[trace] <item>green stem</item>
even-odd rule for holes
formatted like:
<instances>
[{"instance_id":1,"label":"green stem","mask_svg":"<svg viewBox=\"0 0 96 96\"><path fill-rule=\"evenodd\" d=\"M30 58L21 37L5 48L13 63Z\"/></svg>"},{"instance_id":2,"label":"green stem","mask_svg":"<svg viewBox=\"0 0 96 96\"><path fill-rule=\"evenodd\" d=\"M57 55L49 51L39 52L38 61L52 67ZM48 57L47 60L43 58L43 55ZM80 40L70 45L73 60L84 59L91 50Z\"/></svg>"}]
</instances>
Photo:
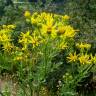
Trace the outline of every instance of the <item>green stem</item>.
<instances>
[{"instance_id":1,"label":"green stem","mask_svg":"<svg viewBox=\"0 0 96 96\"><path fill-rule=\"evenodd\" d=\"M47 67L47 45L46 43L44 50L44 61L45 71L45 75L46 77Z\"/></svg>"}]
</instances>

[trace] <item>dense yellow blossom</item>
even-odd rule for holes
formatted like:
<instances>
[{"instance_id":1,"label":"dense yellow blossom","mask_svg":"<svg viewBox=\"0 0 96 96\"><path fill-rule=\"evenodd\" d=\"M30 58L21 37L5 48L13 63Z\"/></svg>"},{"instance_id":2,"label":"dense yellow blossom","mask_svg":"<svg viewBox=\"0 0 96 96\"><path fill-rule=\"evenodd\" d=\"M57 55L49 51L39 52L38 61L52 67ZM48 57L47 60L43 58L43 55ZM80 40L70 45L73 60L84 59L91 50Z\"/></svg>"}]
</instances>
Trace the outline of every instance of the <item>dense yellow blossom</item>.
<instances>
[{"instance_id":1,"label":"dense yellow blossom","mask_svg":"<svg viewBox=\"0 0 96 96\"><path fill-rule=\"evenodd\" d=\"M27 18L31 16L31 13L29 11L25 11L24 16Z\"/></svg>"},{"instance_id":2,"label":"dense yellow blossom","mask_svg":"<svg viewBox=\"0 0 96 96\"><path fill-rule=\"evenodd\" d=\"M32 24L36 24L37 22L37 20L35 18L31 17L31 22Z\"/></svg>"},{"instance_id":3,"label":"dense yellow blossom","mask_svg":"<svg viewBox=\"0 0 96 96\"><path fill-rule=\"evenodd\" d=\"M41 18L46 19L47 15L47 13L46 12L42 12L39 16L39 18Z\"/></svg>"},{"instance_id":4,"label":"dense yellow blossom","mask_svg":"<svg viewBox=\"0 0 96 96\"><path fill-rule=\"evenodd\" d=\"M19 43L26 44L30 41L31 38L30 33L28 30L26 33L21 32L20 39L19 38Z\"/></svg>"},{"instance_id":5,"label":"dense yellow blossom","mask_svg":"<svg viewBox=\"0 0 96 96\"><path fill-rule=\"evenodd\" d=\"M32 43L33 48L34 48L40 44L38 43L40 43L38 38L34 33L31 39L30 43Z\"/></svg>"},{"instance_id":6,"label":"dense yellow blossom","mask_svg":"<svg viewBox=\"0 0 96 96\"><path fill-rule=\"evenodd\" d=\"M28 44L29 44L32 37L30 35L30 31L28 31L25 33L21 32L19 39L18 43L19 41L20 45L21 43L23 47L22 50L26 50L28 48Z\"/></svg>"},{"instance_id":7,"label":"dense yellow blossom","mask_svg":"<svg viewBox=\"0 0 96 96\"><path fill-rule=\"evenodd\" d=\"M25 33L22 32L19 38L19 41L18 42L23 45L23 46L22 50L26 50L28 48L29 44L32 44L33 48L34 48L34 47L39 45L39 41L37 36L34 34L30 34L30 31L28 31Z\"/></svg>"},{"instance_id":8,"label":"dense yellow blossom","mask_svg":"<svg viewBox=\"0 0 96 96\"><path fill-rule=\"evenodd\" d=\"M90 64L91 63L90 60L90 56L87 54L84 54L80 55L78 59L81 65L82 64Z\"/></svg>"},{"instance_id":9,"label":"dense yellow blossom","mask_svg":"<svg viewBox=\"0 0 96 96\"><path fill-rule=\"evenodd\" d=\"M67 37L74 37L76 33L76 32L73 28L73 26L72 28L69 24L68 26L65 26L65 31L64 36Z\"/></svg>"},{"instance_id":10,"label":"dense yellow blossom","mask_svg":"<svg viewBox=\"0 0 96 96\"><path fill-rule=\"evenodd\" d=\"M13 44L12 45L9 41L7 44L6 42L3 46L3 48L6 52L10 52L13 47L14 47Z\"/></svg>"},{"instance_id":11,"label":"dense yellow blossom","mask_svg":"<svg viewBox=\"0 0 96 96\"><path fill-rule=\"evenodd\" d=\"M65 26L59 26L58 28L57 35L61 35L65 33L66 29L65 31Z\"/></svg>"},{"instance_id":12,"label":"dense yellow blossom","mask_svg":"<svg viewBox=\"0 0 96 96\"><path fill-rule=\"evenodd\" d=\"M75 53L72 54L71 52L67 58L69 63L70 62L75 62L78 58L77 54L76 56L76 51Z\"/></svg>"},{"instance_id":13,"label":"dense yellow blossom","mask_svg":"<svg viewBox=\"0 0 96 96\"><path fill-rule=\"evenodd\" d=\"M52 37L55 37L56 35L56 30L57 32L56 27L58 25L54 24L54 20L52 16L53 15L48 14L48 18L47 16L45 24L42 24L41 34L44 35L51 34Z\"/></svg>"},{"instance_id":14,"label":"dense yellow blossom","mask_svg":"<svg viewBox=\"0 0 96 96\"><path fill-rule=\"evenodd\" d=\"M17 26L13 25L2 25L0 28L0 42L4 50L5 51L10 52L13 47L13 44L11 43L12 41L11 36L11 32L13 32L13 29Z\"/></svg>"},{"instance_id":15,"label":"dense yellow blossom","mask_svg":"<svg viewBox=\"0 0 96 96\"><path fill-rule=\"evenodd\" d=\"M82 49L86 48L84 49L90 49L91 48L91 44L86 43L82 43L81 41L80 45L78 42L76 45L78 48Z\"/></svg>"},{"instance_id":16,"label":"dense yellow blossom","mask_svg":"<svg viewBox=\"0 0 96 96\"><path fill-rule=\"evenodd\" d=\"M59 34L60 36L61 34L63 38L68 37L73 38L75 36L76 32L76 30L74 30L74 28L69 25L66 25L65 23L65 19L67 22L70 17L67 15L62 16L62 15L50 13L43 12L39 13L36 12L34 13L30 16L30 20L31 24L41 25L39 27L40 29L38 30L42 32L40 33L44 36L48 37L48 35L49 35L54 38ZM35 28L35 30L37 29L39 28ZM27 12L26 12L27 14L29 13Z\"/></svg>"},{"instance_id":17,"label":"dense yellow blossom","mask_svg":"<svg viewBox=\"0 0 96 96\"><path fill-rule=\"evenodd\" d=\"M42 25L41 34L45 36L47 35L51 35L53 37L57 36L56 35L56 26L55 25L45 24L47 25Z\"/></svg>"},{"instance_id":18,"label":"dense yellow blossom","mask_svg":"<svg viewBox=\"0 0 96 96\"><path fill-rule=\"evenodd\" d=\"M10 35L9 37L8 34L0 34L0 42L2 43L6 43L10 41L11 41Z\"/></svg>"}]
</instances>

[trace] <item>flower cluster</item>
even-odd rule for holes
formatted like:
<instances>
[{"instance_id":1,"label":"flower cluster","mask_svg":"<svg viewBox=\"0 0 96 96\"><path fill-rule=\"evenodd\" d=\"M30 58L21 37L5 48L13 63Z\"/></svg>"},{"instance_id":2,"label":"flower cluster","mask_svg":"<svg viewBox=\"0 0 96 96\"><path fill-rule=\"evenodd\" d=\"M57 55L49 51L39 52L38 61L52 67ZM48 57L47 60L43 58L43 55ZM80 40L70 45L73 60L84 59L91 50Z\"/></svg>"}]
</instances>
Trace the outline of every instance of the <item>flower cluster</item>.
<instances>
[{"instance_id":1,"label":"flower cluster","mask_svg":"<svg viewBox=\"0 0 96 96\"><path fill-rule=\"evenodd\" d=\"M2 47L3 45L3 49L8 52L9 51L13 48L13 44L10 42L12 41L11 36L11 32L12 34L14 27L15 29L15 25L4 25L0 26L0 42Z\"/></svg>"},{"instance_id":2,"label":"flower cluster","mask_svg":"<svg viewBox=\"0 0 96 96\"><path fill-rule=\"evenodd\" d=\"M91 48L91 44L85 43L79 43L81 44L77 43L76 46L80 51L80 53L76 54L76 52L75 52L72 54L71 52L67 58L68 61L71 62L75 62L79 61L81 65L82 64L91 64L96 63L96 55L94 56L91 54L87 54L89 53L85 50L83 49L90 49Z\"/></svg>"},{"instance_id":3,"label":"flower cluster","mask_svg":"<svg viewBox=\"0 0 96 96\"><path fill-rule=\"evenodd\" d=\"M24 16L25 16L26 20L29 23L32 25L32 31L33 31L32 34L30 34L32 37L35 37L31 35L35 33L36 35L35 38L32 40L32 39L30 39L30 36L28 37L28 39L23 42L21 42L25 38L22 38L22 40L19 40L19 42L23 43L24 46L24 42L26 42L28 39L30 39L27 43L29 42L32 43L32 41L35 41L33 42L34 44L33 45L34 48L36 44L38 46L42 41L43 43L49 41L49 38L52 42L55 42L53 44L55 43L56 44L57 44L56 47L61 49L64 49L68 47L67 45L69 44L67 44L69 42L67 41L69 39L70 40L70 38L72 39L72 38L74 38L75 35L76 34L76 30L74 30L74 28L68 24L68 21L70 17L66 15L62 16L62 15L53 14L53 13L46 13L46 12L38 13L36 12L31 15L31 13L28 11L25 12ZM28 44L25 45L26 47ZM38 42L39 40L40 42ZM26 35L27 33L25 34ZM36 36L38 36L36 37ZM31 42L30 41L31 40ZM22 35L22 34L21 34ZM21 36L22 37L22 36ZM55 45L54 46L55 46Z\"/></svg>"},{"instance_id":4,"label":"flower cluster","mask_svg":"<svg viewBox=\"0 0 96 96\"><path fill-rule=\"evenodd\" d=\"M40 30L42 35L46 35L51 34L52 37L56 37L59 33L60 35L63 34L63 36L74 37L75 33L76 33L74 29L69 25L66 23L69 23L64 21L68 21L69 17L70 16L64 15L65 16L49 13L44 13L46 12L39 13L35 12L34 14L26 16L25 16L28 21L30 21L31 24L37 26L35 25L40 26ZM28 17L30 16L30 18ZM25 13L26 15L26 12Z\"/></svg>"}]
</instances>

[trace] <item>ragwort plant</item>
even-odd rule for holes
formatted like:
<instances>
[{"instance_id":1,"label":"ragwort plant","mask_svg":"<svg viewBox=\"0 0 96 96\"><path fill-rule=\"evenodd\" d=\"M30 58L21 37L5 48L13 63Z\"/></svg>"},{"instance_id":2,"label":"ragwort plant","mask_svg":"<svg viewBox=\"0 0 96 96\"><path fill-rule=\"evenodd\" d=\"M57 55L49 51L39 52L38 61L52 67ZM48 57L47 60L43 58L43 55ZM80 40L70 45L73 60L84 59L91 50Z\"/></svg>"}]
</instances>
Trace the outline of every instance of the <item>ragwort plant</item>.
<instances>
[{"instance_id":1,"label":"ragwort plant","mask_svg":"<svg viewBox=\"0 0 96 96\"><path fill-rule=\"evenodd\" d=\"M69 16L66 15L64 16L59 15L50 13L44 13L46 12L40 13L40 14L36 12L32 15L31 16L30 12L26 11L24 15L25 15L26 19L26 22L31 23L32 27L33 28L21 36L21 39L19 39L19 43L21 43L23 47L21 48L24 50L28 49L28 47L30 51L31 49L32 55L35 54L35 57L37 53L37 57L35 59L38 57L38 60L34 61L37 63L37 66L35 66L37 70L37 72L35 74L33 81L35 85L36 88L34 89L39 89L34 93L40 94L40 91L42 87L41 85L45 83L46 82L46 78L48 74L49 73L53 71L55 69L63 63L61 61L60 64L55 64L51 62L54 56L55 56L62 50L66 49L68 47L69 41L74 41L73 37L75 36L76 32L68 23ZM26 37L26 39L23 38Z\"/></svg>"},{"instance_id":2,"label":"ragwort plant","mask_svg":"<svg viewBox=\"0 0 96 96\"><path fill-rule=\"evenodd\" d=\"M13 67L7 67L10 68L6 70L11 70L15 65L19 84L20 88L21 91L21 89L23 90L20 95L21 96L54 96L54 94L47 87L45 83L46 83L46 79L50 72L52 72L58 68L59 66L63 64L63 62L57 62L59 63L52 62L53 58L59 53L63 50L67 53L66 58L71 67L70 72L64 73L62 77L62 79L58 80L58 89L56 94L59 96L74 96L77 94L76 91L76 87L81 80L86 77L96 62L96 58L93 54L89 53L89 49L92 48L90 44L83 43L79 43L75 44L74 39L75 35L76 35L78 30L75 30L68 22L68 21L70 17L66 15L64 15L64 16L51 13L42 12L40 13L36 12L32 14L28 11L26 11L24 15L27 23L28 25L32 25L27 28L28 30L24 32L21 32L19 36L18 37L18 46L14 44L13 39L11 34L13 33L16 26L12 25L4 25L0 26L0 36L1 48L0 59L4 60L2 61L0 65L2 69L6 69L6 66L10 66L8 64ZM79 51L78 54L76 51L73 46L75 45ZM3 65L6 64L5 66Z\"/></svg>"},{"instance_id":3,"label":"ragwort plant","mask_svg":"<svg viewBox=\"0 0 96 96\"><path fill-rule=\"evenodd\" d=\"M70 50L69 53L69 57L67 57L67 58L69 62L67 63L72 63L72 67L70 68L72 68L71 73L72 76L70 76L71 79L73 78L72 82L70 82L71 80L68 80L70 81L65 83L63 88L63 92L61 92L60 96L62 96L62 94L66 96L69 95L69 96L74 95L76 95L76 92L71 92L72 90L75 91L75 88L81 80L87 76L91 69L94 65L96 60L96 56L94 56L90 53L88 52L91 47L91 44L86 44L88 43L83 44L82 42L79 44L80 43L76 44L76 47L81 50L80 51L77 55L76 50ZM71 43L75 40L73 39L76 33L76 30L75 30L67 24L69 23L67 21L66 23L66 18L68 21L69 17L67 16L63 16L65 17L65 21L61 20L59 16L60 15L53 15L53 17L52 19L52 15L51 13L49 17L46 17L47 21L45 21L46 23L46 25L43 25L41 29L42 31L41 35L45 35L43 34L46 33L48 34L44 34L47 36L47 35L51 35L51 37L46 37L50 39L52 37L53 41L55 39L57 44L60 46L58 47L67 48L68 50L68 44L70 40ZM29 23L36 24L38 21L39 20L42 20L42 22L43 22L44 18L43 16L43 19L43 21L42 19L42 18L40 19L41 18L35 15L37 14L36 12L34 17L34 14L31 18L31 22ZM60 50L60 48L58 51L57 47L58 48L56 45L56 50L57 50L56 54L61 51ZM54 20L52 20L53 18L58 22L52 23ZM45 61L46 66L45 64L46 68L47 66L46 61L48 60L48 56L46 60ZM56 56L53 54L51 54L52 57ZM30 21L30 18L28 19L29 18L25 19ZM75 65L77 69L75 70L74 69ZM77 71L77 74L74 72L75 71ZM70 53L72 51L75 53ZM42 23L39 21L39 23L38 24ZM46 53L46 52L47 51L43 52ZM49 44L48 42L47 45ZM54 45L53 48L55 45L54 43ZM50 61L51 63L51 58ZM57 43L59 42L59 44ZM54 49L53 51L55 51ZM49 40L48 41L49 43Z\"/></svg>"}]
</instances>

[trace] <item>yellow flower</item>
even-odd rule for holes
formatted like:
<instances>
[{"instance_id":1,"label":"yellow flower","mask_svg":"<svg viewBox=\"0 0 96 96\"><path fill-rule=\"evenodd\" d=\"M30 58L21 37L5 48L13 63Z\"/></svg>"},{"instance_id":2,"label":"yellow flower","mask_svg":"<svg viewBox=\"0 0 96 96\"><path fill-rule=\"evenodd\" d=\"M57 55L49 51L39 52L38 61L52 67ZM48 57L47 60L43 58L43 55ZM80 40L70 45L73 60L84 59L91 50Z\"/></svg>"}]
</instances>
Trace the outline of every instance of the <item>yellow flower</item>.
<instances>
[{"instance_id":1,"label":"yellow flower","mask_svg":"<svg viewBox=\"0 0 96 96\"><path fill-rule=\"evenodd\" d=\"M86 42L85 47L86 49L90 49L91 48L91 44L87 44Z\"/></svg>"},{"instance_id":2,"label":"yellow flower","mask_svg":"<svg viewBox=\"0 0 96 96\"><path fill-rule=\"evenodd\" d=\"M31 13L28 11L25 11L24 15L27 19L28 18L31 16Z\"/></svg>"},{"instance_id":3,"label":"yellow flower","mask_svg":"<svg viewBox=\"0 0 96 96\"><path fill-rule=\"evenodd\" d=\"M76 51L74 54L70 53L69 56L68 58L67 56L68 62L75 62L77 60L78 56L76 55Z\"/></svg>"},{"instance_id":4,"label":"yellow flower","mask_svg":"<svg viewBox=\"0 0 96 96\"><path fill-rule=\"evenodd\" d=\"M14 60L18 61L23 60L23 57L21 56L17 56Z\"/></svg>"},{"instance_id":5,"label":"yellow flower","mask_svg":"<svg viewBox=\"0 0 96 96\"><path fill-rule=\"evenodd\" d=\"M81 41L80 45L78 42L76 45L78 48L82 49L86 48L84 49L90 49L91 48L91 44L83 43Z\"/></svg>"},{"instance_id":6,"label":"yellow flower","mask_svg":"<svg viewBox=\"0 0 96 96\"><path fill-rule=\"evenodd\" d=\"M0 42L2 43L6 43L10 41L11 41L10 35L9 37L8 34L0 34Z\"/></svg>"},{"instance_id":7,"label":"yellow flower","mask_svg":"<svg viewBox=\"0 0 96 96\"><path fill-rule=\"evenodd\" d=\"M85 46L81 41L80 45L78 42L76 45L77 47L83 49L81 48L85 48Z\"/></svg>"},{"instance_id":8,"label":"yellow flower","mask_svg":"<svg viewBox=\"0 0 96 96\"><path fill-rule=\"evenodd\" d=\"M73 26L72 28L69 24L68 26L65 26L65 31L64 36L66 37L70 37L70 38L75 36L76 32L73 28Z\"/></svg>"},{"instance_id":9,"label":"yellow flower","mask_svg":"<svg viewBox=\"0 0 96 96\"><path fill-rule=\"evenodd\" d=\"M58 29L57 34L60 35L64 34L65 32L66 31L64 26L62 26L58 27Z\"/></svg>"},{"instance_id":10,"label":"yellow flower","mask_svg":"<svg viewBox=\"0 0 96 96\"><path fill-rule=\"evenodd\" d=\"M18 42L23 45L23 46L22 50L26 50L29 44L32 37L31 38L30 31L28 31L25 33L21 32L19 39L19 41Z\"/></svg>"},{"instance_id":11,"label":"yellow flower","mask_svg":"<svg viewBox=\"0 0 96 96\"><path fill-rule=\"evenodd\" d=\"M11 50L14 46L9 42L4 44L3 43L3 47L5 51L10 52Z\"/></svg>"},{"instance_id":12,"label":"yellow flower","mask_svg":"<svg viewBox=\"0 0 96 96\"><path fill-rule=\"evenodd\" d=\"M31 37L30 35L30 31L28 31L25 33L21 32L20 38L19 39L19 43L26 44L30 41Z\"/></svg>"},{"instance_id":13,"label":"yellow flower","mask_svg":"<svg viewBox=\"0 0 96 96\"><path fill-rule=\"evenodd\" d=\"M39 41L37 36L36 36L34 32L31 36L30 33L30 31L25 32L27 33L21 33L19 40L19 44L20 42L23 46L22 50L28 49L27 48L29 44L32 44L33 48L34 48L34 47L39 45Z\"/></svg>"},{"instance_id":14,"label":"yellow flower","mask_svg":"<svg viewBox=\"0 0 96 96\"><path fill-rule=\"evenodd\" d=\"M42 33L42 35L46 35L51 34L53 36L57 35L56 34L56 28L55 30L56 26L48 24L46 24L44 25L43 23L41 31Z\"/></svg>"},{"instance_id":15,"label":"yellow flower","mask_svg":"<svg viewBox=\"0 0 96 96\"><path fill-rule=\"evenodd\" d=\"M45 36L50 34L53 38L54 37L56 36L56 30L57 32L56 27L58 25L54 24L54 20L52 16L52 14L48 14L45 22L47 23L42 24L41 34L44 36L45 34Z\"/></svg>"},{"instance_id":16,"label":"yellow flower","mask_svg":"<svg viewBox=\"0 0 96 96\"><path fill-rule=\"evenodd\" d=\"M42 17L41 16L41 15L36 12L33 14L32 13L31 19L31 23L34 24L40 25L38 24L43 23L44 18Z\"/></svg>"},{"instance_id":17,"label":"yellow flower","mask_svg":"<svg viewBox=\"0 0 96 96\"><path fill-rule=\"evenodd\" d=\"M91 53L91 62L95 64L96 64L96 54L94 57Z\"/></svg>"},{"instance_id":18,"label":"yellow flower","mask_svg":"<svg viewBox=\"0 0 96 96\"><path fill-rule=\"evenodd\" d=\"M33 38L32 36L32 42L31 40L33 47L34 48L39 45L39 42L38 37L34 36Z\"/></svg>"},{"instance_id":19,"label":"yellow flower","mask_svg":"<svg viewBox=\"0 0 96 96\"><path fill-rule=\"evenodd\" d=\"M43 12L39 15L38 16L38 17L44 20L46 19L47 15L47 13Z\"/></svg>"},{"instance_id":20,"label":"yellow flower","mask_svg":"<svg viewBox=\"0 0 96 96\"><path fill-rule=\"evenodd\" d=\"M83 54L78 58L80 63L83 64L90 64L91 63L89 58L90 56L86 54L84 56Z\"/></svg>"},{"instance_id":21,"label":"yellow flower","mask_svg":"<svg viewBox=\"0 0 96 96\"><path fill-rule=\"evenodd\" d=\"M36 12L35 11L32 15L33 17L37 17L39 14Z\"/></svg>"},{"instance_id":22,"label":"yellow flower","mask_svg":"<svg viewBox=\"0 0 96 96\"><path fill-rule=\"evenodd\" d=\"M2 25L0 32L0 43L2 44L4 51L8 51L6 52L13 51L11 49L13 48L13 44L9 41L12 41L11 37L11 33L9 32L13 32L12 31L15 27L15 25Z\"/></svg>"},{"instance_id":23,"label":"yellow flower","mask_svg":"<svg viewBox=\"0 0 96 96\"><path fill-rule=\"evenodd\" d=\"M31 22L32 24L36 24L37 23L37 19L33 17L31 17Z\"/></svg>"},{"instance_id":24,"label":"yellow flower","mask_svg":"<svg viewBox=\"0 0 96 96\"><path fill-rule=\"evenodd\" d=\"M71 18L67 15L64 15L63 18L65 20L69 20Z\"/></svg>"}]
</instances>

